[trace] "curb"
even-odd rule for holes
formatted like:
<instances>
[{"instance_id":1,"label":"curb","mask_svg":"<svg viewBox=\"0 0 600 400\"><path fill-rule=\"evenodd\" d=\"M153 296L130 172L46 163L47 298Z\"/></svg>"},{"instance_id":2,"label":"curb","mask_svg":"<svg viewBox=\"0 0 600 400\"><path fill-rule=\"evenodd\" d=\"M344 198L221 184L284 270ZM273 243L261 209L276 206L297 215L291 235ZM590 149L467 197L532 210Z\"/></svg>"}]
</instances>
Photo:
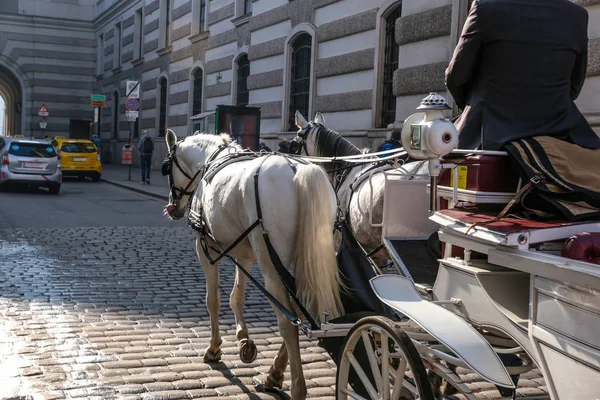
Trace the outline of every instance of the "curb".
<instances>
[{"instance_id":1,"label":"curb","mask_svg":"<svg viewBox=\"0 0 600 400\"><path fill-rule=\"evenodd\" d=\"M119 187L130 191L142 194L148 196L156 198L161 200L168 201L168 196L166 196L150 192L144 190L131 187L132 186L122 184L114 181L101 178L100 181Z\"/></svg>"}]
</instances>

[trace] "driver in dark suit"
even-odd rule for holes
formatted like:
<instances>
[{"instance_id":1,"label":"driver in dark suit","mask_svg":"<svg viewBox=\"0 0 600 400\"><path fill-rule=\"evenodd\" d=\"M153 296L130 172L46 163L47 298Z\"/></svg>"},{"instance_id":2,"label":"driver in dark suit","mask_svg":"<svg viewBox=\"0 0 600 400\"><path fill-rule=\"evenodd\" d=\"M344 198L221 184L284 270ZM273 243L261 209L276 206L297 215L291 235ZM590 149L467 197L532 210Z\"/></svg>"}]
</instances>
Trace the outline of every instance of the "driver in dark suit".
<instances>
[{"instance_id":1,"label":"driver in dark suit","mask_svg":"<svg viewBox=\"0 0 600 400\"><path fill-rule=\"evenodd\" d=\"M446 71L446 84L457 105L463 112L456 122L459 133L459 148L472 149L499 150L506 143L517 139L541 135L547 135L570 141L587 148L600 148L600 138L596 135L574 103L579 95L585 80L587 65L588 39L587 34L588 14L585 9L567 0L474 0L468 17L451 61Z\"/></svg>"}]
</instances>

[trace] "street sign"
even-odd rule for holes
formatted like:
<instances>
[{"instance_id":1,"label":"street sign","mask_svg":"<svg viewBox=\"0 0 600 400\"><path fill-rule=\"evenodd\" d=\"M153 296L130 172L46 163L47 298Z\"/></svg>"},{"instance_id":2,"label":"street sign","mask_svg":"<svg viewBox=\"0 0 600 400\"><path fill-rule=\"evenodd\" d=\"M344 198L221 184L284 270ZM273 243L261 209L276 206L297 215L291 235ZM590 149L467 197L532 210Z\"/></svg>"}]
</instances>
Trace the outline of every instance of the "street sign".
<instances>
[{"instance_id":1,"label":"street sign","mask_svg":"<svg viewBox=\"0 0 600 400\"><path fill-rule=\"evenodd\" d=\"M139 81L128 80L127 82L126 80L126 97L129 98L134 98L138 99L140 90Z\"/></svg>"},{"instance_id":2,"label":"street sign","mask_svg":"<svg viewBox=\"0 0 600 400\"><path fill-rule=\"evenodd\" d=\"M138 102L137 98L128 98L125 105L126 105L126 109L130 111L137 111L139 108L139 100Z\"/></svg>"},{"instance_id":3,"label":"street sign","mask_svg":"<svg viewBox=\"0 0 600 400\"><path fill-rule=\"evenodd\" d=\"M43 104L40 108L38 112L38 114L41 118L41 116L45 116L45 117L49 116L49 112L45 104Z\"/></svg>"},{"instance_id":4,"label":"street sign","mask_svg":"<svg viewBox=\"0 0 600 400\"><path fill-rule=\"evenodd\" d=\"M40 127L40 128L45 129L47 126L47 122L40 121L39 123Z\"/></svg>"},{"instance_id":5,"label":"street sign","mask_svg":"<svg viewBox=\"0 0 600 400\"><path fill-rule=\"evenodd\" d=\"M105 102L106 101L106 97L105 95L95 94L90 95L91 101L101 102Z\"/></svg>"},{"instance_id":6,"label":"street sign","mask_svg":"<svg viewBox=\"0 0 600 400\"><path fill-rule=\"evenodd\" d=\"M139 114L139 112L137 111L126 111L126 116L129 122L130 121L134 121L138 118Z\"/></svg>"},{"instance_id":7,"label":"street sign","mask_svg":"<svg viewBox=\"0 0 600 400\"><path fill-rule=\"evenodd\" d=\"M90 104L91 106L98 107L106 107L106 101L91 101Z\"/></svg>"}]
</instances>

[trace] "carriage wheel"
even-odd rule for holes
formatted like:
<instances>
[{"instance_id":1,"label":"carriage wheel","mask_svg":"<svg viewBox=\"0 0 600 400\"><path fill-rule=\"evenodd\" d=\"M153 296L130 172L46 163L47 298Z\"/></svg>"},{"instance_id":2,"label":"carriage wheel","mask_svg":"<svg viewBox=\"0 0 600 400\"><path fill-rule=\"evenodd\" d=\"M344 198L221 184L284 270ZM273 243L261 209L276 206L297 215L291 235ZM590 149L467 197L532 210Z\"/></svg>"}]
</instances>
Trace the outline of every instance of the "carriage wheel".
<instances>
[{"instance_id":1,"label":"carriage wheel","mask_svg":"<svg viewBox=\"0 0 600 400\"><path fill-rule=\"evenodd\" d=\"M383 317L367 317L358 321L349 332L346 337L342 351L339 356L336 380L336 396L337 400L358 399L407 400L433 400L432 391L425 368L418 352L405 332L395 326L391 320Z\"/></svg>"}]
</instances>

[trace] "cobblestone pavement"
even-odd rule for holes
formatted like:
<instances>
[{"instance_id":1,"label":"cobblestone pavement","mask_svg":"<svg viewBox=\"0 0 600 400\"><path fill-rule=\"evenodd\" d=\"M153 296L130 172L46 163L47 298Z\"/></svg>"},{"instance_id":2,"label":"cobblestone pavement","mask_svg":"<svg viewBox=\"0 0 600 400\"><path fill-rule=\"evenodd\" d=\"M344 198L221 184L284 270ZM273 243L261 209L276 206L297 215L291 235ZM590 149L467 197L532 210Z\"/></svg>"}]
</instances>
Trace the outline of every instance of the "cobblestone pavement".
<instances>
[{"instance_id":1,"label":"cobblestone pavement","mask_svg":"<svg viewBox=\"0 0 600 400\"><path fill-rule=\"evenodd\" d=\"M227 302L233 281L233 267L224 262L221 267L223 355L222 363L209 365L202 362L203 349L208 345L209 329L203 275L193 250L193 236L188 228L114 228L26 229L0 230L0 328L0 399L19 396L48 399L184 399L191 398L250 399L277 398L281 396L256 393L252 378L263 379L281 342L271 307L252 286L248 286L246 318L259 352L257 360L250 365L239 362L234 333L234 319ZM302 337L300 342L309 395L318 398L333 398L335 379L335 365L328 355L312 341ZM520 392L524 394L544 394L543 382L538 372L522 375ZM461 371L471 386L480 390L482 398L498 398L498 393L491 385L466 371Z\"/></svg>"}]
</instances>

